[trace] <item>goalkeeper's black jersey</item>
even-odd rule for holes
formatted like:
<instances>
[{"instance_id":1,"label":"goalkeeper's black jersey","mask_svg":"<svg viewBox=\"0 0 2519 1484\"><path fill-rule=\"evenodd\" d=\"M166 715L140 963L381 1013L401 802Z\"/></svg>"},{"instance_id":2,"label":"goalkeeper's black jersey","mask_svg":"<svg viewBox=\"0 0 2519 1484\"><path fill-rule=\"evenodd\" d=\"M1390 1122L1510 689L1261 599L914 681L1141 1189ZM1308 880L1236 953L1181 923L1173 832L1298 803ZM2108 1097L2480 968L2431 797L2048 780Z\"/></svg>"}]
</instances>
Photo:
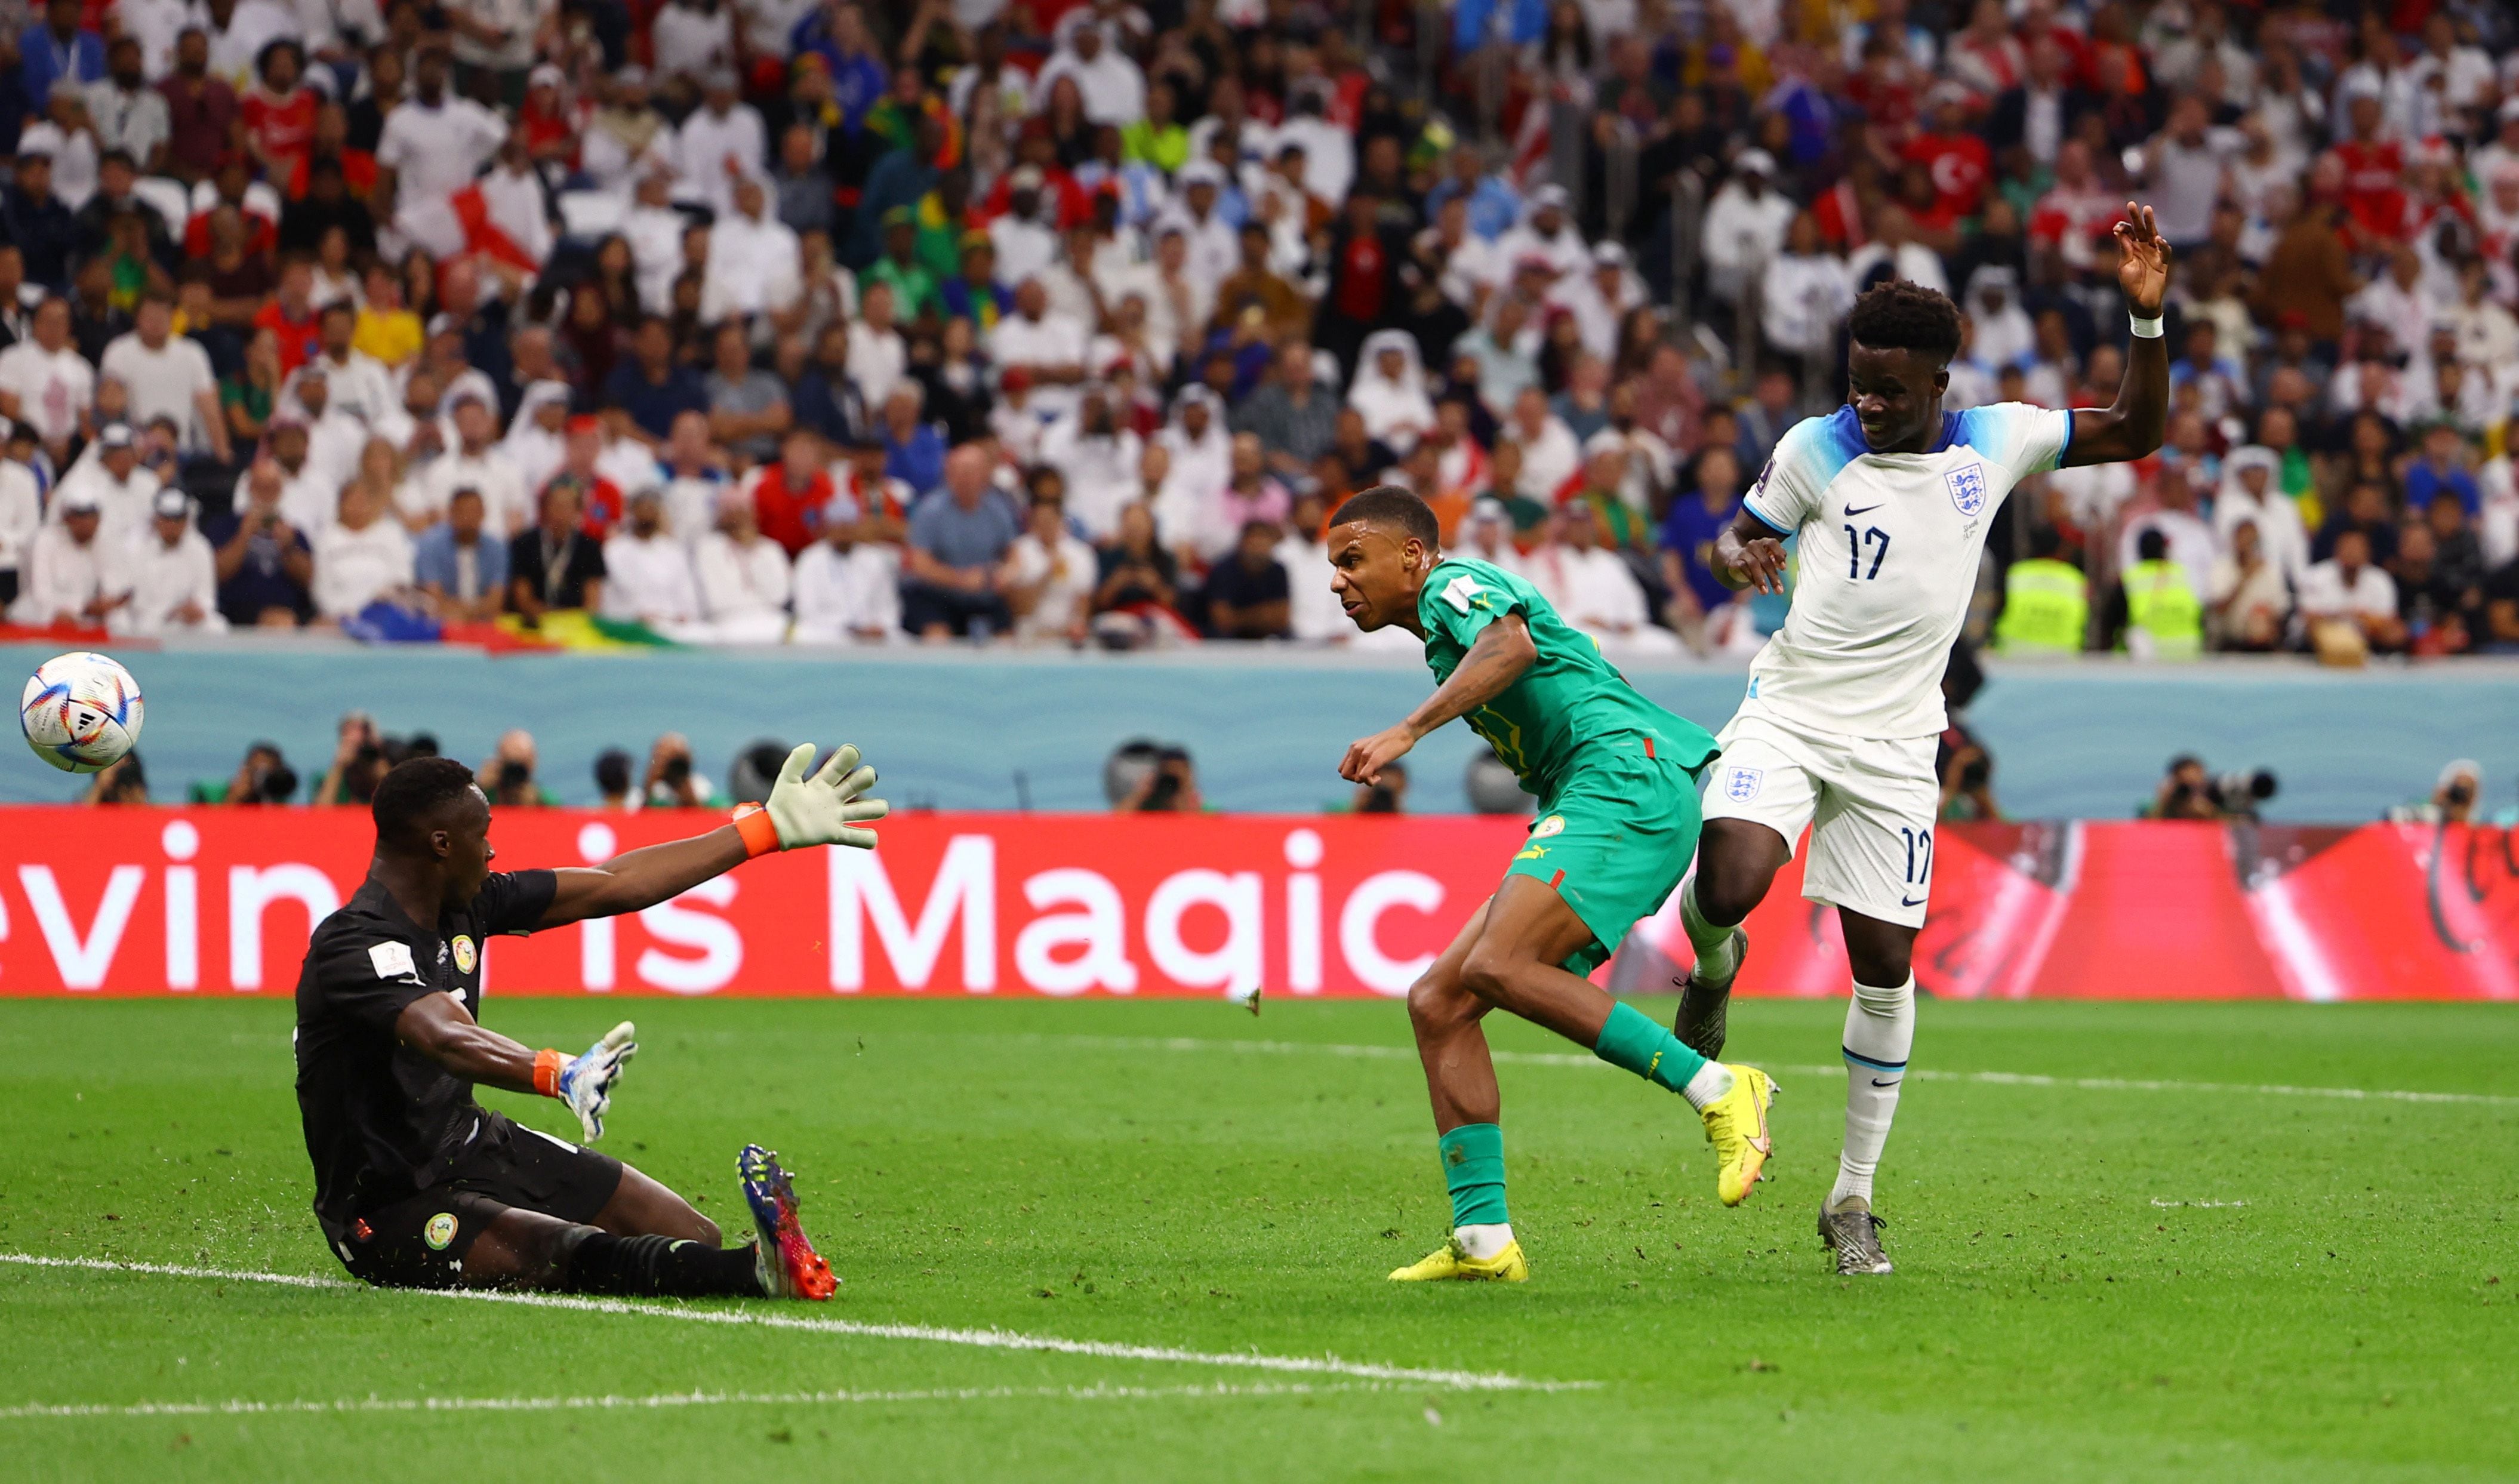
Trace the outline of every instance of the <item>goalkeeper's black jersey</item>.
<instances>
[{"instance_id":1,"label":"goalkeeper's black jersey","mask_svg":"<svg viewBox=\"0 0 2519 1484\"><path fill-rule=\"evenodd\" d=\"M296 1086L305 1138L316 1178L315 1209L330 1231L346 1227L355 1216L422 1190L473 1138L483 1117L469 1084L398 1043L393 1028L404 1008L432 993L449 993L478 1019L485 939L498 934L531 932L554 897L556 879L549 869L490 874L474 900L426 929L416 925L374 877L313 932L296 994Z\"/></svg>"}]
</instances>

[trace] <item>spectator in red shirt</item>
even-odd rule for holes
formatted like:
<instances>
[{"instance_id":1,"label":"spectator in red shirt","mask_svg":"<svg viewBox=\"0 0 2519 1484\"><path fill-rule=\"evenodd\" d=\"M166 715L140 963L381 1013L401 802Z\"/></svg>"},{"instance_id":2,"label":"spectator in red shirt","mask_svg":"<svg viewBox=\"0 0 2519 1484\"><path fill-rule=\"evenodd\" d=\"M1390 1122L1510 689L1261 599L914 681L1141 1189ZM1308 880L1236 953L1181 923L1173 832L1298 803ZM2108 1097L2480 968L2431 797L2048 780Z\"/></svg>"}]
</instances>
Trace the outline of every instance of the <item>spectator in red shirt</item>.
<instances>
[{"instance_id":1,"label":"spectator in red shirt","mask_svg":"<svg viewBox=\"0 0 2519 1484\"><path fill-rule=\"evenodd\" d=\"M212 250L211 215L222 206L235 208L247 236L245 249L249 254L268 255L277 247L277 222L247 204L247 196L252 183L250 159L241 152L230 152L219 159L216 172L216 197L209 208L195 213L186 224L184 247L187 257L209 257Z\"/></svg>"},{"instance_id":2,"label":"spectator in red shirt","mask_svg":"<svg viewBox=\"0 0 2519 1484\"><path fill-rule=\"evenodd\" d=\"M292 254L283 262L275 296L252 317L254 328L271 330L278 344L284 378L320 351L320 324L312 300L314 279L312 262L303 256Z\"/></svg>"},{"instance_id":3,"label":"spectator in red shirt","mask_svg":"<svg viewBox=\"0 0 2519 1484\"><path fill-rule=\"evenodd\" d=\"M1968 90L1957 82L1945 82L1936 86L1930 97L1927 128L1909 139L1900 153L1906 161L1922 164L1928 170L1936 195L1935 217L1953 222L1977 215L1990 175L1992 158L1988 143L1970 129Z\"/></svg>"},{"instance_id":4,"label":"spectator in red shirt","mask_svg":"<svg viewBox=\"0 0 2519 1484\"><path fill-rule=\"evenodd\" d=\"M2402 240L2406 234L2407 200L2404 185L2405 161L2402 145L2383 134L2385 123L2383 101L2374 90L2355 89L2348 103L2350 136L2336 145L2333 153L2344 167L2344 207L2355 230L2365 239L2386 243Z\"/></svg>"},{"instance_id":5,"label":"spectator in red shirt","mask_svg":"<svg viewBox=\"0 0 2519 1484\"><path fill-rule=\"evenodd\" d=\"M245 147L266 179L294 196L301 187L301 173L312 147L319 101L313 90L302 85L303 56L297 41L284 37L265 44L257 58L256 82L237 103Z\"/></svg>"},{"instance_id":6,"label":"spectator in red shirt","mask_svg":"<svg viewBox=\"0 0 2519 1484\"><path fill-rule=\"evenodd\" d=\"M785 549L791 557L799 555L823 534L823 511L837 491L823 460L821 440L812 429L791 429L782 442L780 459L760 469L753 491L756 519L763 534Z\"/></svg>"},{"instance_id":7,"label":"spectator in red shirt","mask_svg":"<svg viewBox=\"0 0 2519 1484\"><path fill-rule=\"evenodd\" d=\"M1313 342L1334 352L1345 374L1353 375L1358 348L1367 334L1395 321L1407 306L1398 272L1408 256L1407 236L1380 221L1380 202L1360 182L1347 199L1345 216L1331 232L1328 287L1314 328Z\"/></svg>"}]
</instances>

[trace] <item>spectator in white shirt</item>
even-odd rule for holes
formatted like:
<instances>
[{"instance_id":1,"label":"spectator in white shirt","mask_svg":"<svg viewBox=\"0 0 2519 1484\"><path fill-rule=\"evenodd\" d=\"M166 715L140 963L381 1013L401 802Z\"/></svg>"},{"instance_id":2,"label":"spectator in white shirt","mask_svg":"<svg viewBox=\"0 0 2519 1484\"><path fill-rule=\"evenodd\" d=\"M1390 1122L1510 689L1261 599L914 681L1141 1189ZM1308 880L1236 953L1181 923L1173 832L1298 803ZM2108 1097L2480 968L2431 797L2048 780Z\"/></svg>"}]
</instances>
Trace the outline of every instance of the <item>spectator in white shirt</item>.
<instances>
[{"instance_id":1,"label":"spectator in white shirt","mask_svg":"<svg viewBox=\"0 0 2519 1484\"><path fill-rule=\"evenodd\" d=\"M2260 551L2286 584L2297 587L2309 567L2310 543L2295 503L2273 483L2279 466L2279 456L2268 447L2250 445L2235 449L2225 458L2214 502L2213 526L2224 551L2234 551L2236 528L2243 523L2252 525Z\"/></svg>"},{"instance_id":2,"label":"spectator in white shirt","mask_svg":"<svg viewBox=\"0 0 2519 1484\"><path fill-rule=\"evenodd\" d=\"M732 184L733 210L721 215L710 231L708 259L703 282L701 320L714 324L730 317L772 316L784 319L795 309L802 294L801 248L798 235L770 211L769 190L757 179L747 175Z\"/></svg>"},{"instance_id":3,"label":"spectator in white shirt","mask_svg":"<svg viewBox=\"0 0 2519 1484\"><path fill-rule=\"evenodd\" d=\"M657 71L663 76L698 78L734 65L736 59L732 8L719 0L677 0L656 12L650 23L651 47ZM779 37L782 48L786 37Z\"/></svg>"},{"instance_id":4,"label":"spectator in white shirt","mask_svg":"<svg viewBox=\"0 0 2519 1484\"><path fill-rule=\"evenodd\" d=\"M861 299L862 323L852 327L848 335L846 370L867 409L883 408L906 371L907 343L897 328L897 308L891 284L871 283L862 287Z\"/></svg>"},{"instance_id":5,"label":"spectator in white shirt","mask_svg":"<svg viewBox=\"0 0 2519 1484\"><path fill-rule=\"evenodd\" d=\"M822 539L801 552L794 567L795 638L799 641L876 643L904 641L899 585L900 559L897 546L863 540L860 503L841 494L825 506Z\"/></svg>"},{"instance_id":6,"label":"spectator in white shirt","mask_svg":"<svg viewBox=\"0 0 2519 1484\"><path fill-rule=\"evenodd\" d=\"M443 517L456 491L472 488L483 498L487 527L497 540L508 541L534 522L533 499L520 468L497 440L496 410L476 395L466 394L455 404L452 416L459 442L399 487L396 498L397 511L406 526L415 532L425 530Z\"/></svg>"},{"instance_id":7,"label":"spectator in white shirt","mask_svg":"<svg viewBox=\"0 0 2519 1484\"><path fill-rule=\"evenodd\" d=\"M786 610L792 589L792 572L784 549L761 534L751 500L738 490L720 500L720 528L701 541L696 553L696 574L703 612L717 639L733 642L777 642L785 634L788 619Z\"/></svg>"},{"instance_id":8,"label":"spectator in white shirt","mask_svg":"<svg viewBox=\"0 0 2519 1484\"><path fill-rule=\"evenodd\" d=\"M2321 655L2346 660L2366 651L2397 652L2407 647L2408 630L2400 615L2394 579L2369 561L2369 540L2363 530L2348 527L2337 535L2331 558L2310 567L2301 587L2298 608L2310 631L2311 641Z\"/></svg>"},{"instance_id":9,"label":"spectator in white shirt","mask_svg":"<svg viewBox=\"0 0 2519 1484\"><path fill-rule=\"evenodd\" d=\"M626 518L604 545L605 580L600 610L606 618L642 623L668 635L683 631L699 620L702 605L689 550L667 532L663 522L664 502L660 491L651 485L631 495Z\"/></svg>"},{"instance_id":10,"label":"spectator in white shirt","mask_svg":"<svg viewBox=\"0 0 2519 1484\"><path fill-rule=\"evenodd\" d=\"M1427 388L1415 336L1403 329L1384 329L1367 336L1358 353L1359 368L1348 393L1347 404L1362 416L1367 437L1383 443L1403 458L1421 438L1435 431L1436 415Z\"/></svg>"},{"instance_id":11,"label":"spectator in white shirt","mask_svg":"<svg viewBox=\"0 0 2519 1484\"><path fill-rule=\"evenodd\" d=\"M1708 204L1701 235L1710 295L1726 303L1736 303L1755 271L1781 253L1796 209L1792 201L1772 187L1776 162L1763 149L1745 150L1733 162L1733 172Z\"/></svg>"},{"instance_id":12,"label":"spectator in white shirt","mask_svg":"<svg viewBox=\"0 0 2519 1484\"><path fill-rule=\"evenodd\" d=\"M1038 461L1058 471L1066 485L1061 513L1071 511L1089 539L1099 543L1116 535L1120 508L1139 494L1144 446L1138 434L1119 421L1109 389L1096 382L1085 387L1077 413L1051 425L1042 436Z\"/></svg>"},{"instance_id":13,"label":"spectator in white shirt","mask_svg":"<svg viewBox=\"0 0 2519 1484\"><path fill-rule=\"evenodd\" d=\"M1008 209L985 228L994 259L994 277L999 284L1018 285L1043 272L1054 262L1059 244L1055 232L1041 220L1046 204L1040 195L1044 177L1039 166L1018 165L1009 177Z\"/></svg>"},{"instance_id":14,"label":"spectator in white shirt","mask_svg":"<svg viewBox=\"0 0 2519 1484\"><path fill-rule=\"evenodd\" d=\"M70 502L63 497L73 492L90 497L102 513L102 541L112 546L126 546L140 535L151 518L152 502L160 486L160 478L142 462L136 437L126 423L109 423L55 489L55 524Z\"/></svg>"},{"instance_id":15,"label":"spectator in white shirt","mask_svg":"<svg viewBox=\"0 0 2519 1484\"><path fill-rule=\"evenodd\" d=\"M81 430L83 416L94 399L95 371L70 340L70 307L65 298L47 297L31 315L29 336L0 352L0 415L31 426L57 467L66 464L68 441Z\"/></svg>"},{"instance_id":16,"label":"spectator in white shirt","mask_svg":"<svg viewBox=\"0 0 2519 1484\"><path fill-rule=\"evenodd\" d=\"M990 355L1001 372L1022 369L1028 375L1033 410L1045 418L1067 415L1079 404L1077 386L1085 379L1086 333L1084 327L1070 318L1048 314L1045 290L1037 280L1028 279L1015 290L1015 313L1001 319L990 335ZM0 354L0 366L5 366L6 354Z\"/></svg>"},{"instance_id":17,"label":"spectator in white shirt","mask_svg":"<svg viewBox=\"0 0 2519 1484\"><path fill-rule=\"evenodd\" d=\"M111 617L111 625L123 633L152 633L173 631L223 633L229 626L218 610L214 554L205 539L193 527L191 500L178 489L161 490L154 500L152 527L134 542L127 563L131 601Z\"/></svg>"},{"instance_id":18,"label":"spectator in white shirt","mask_svg":"<svg viewBox=\"0 0 2519 1484\"><path fill-rule=\"evenodd\" d=\"M335 624L359 614L371 604L412 588L415 580L414 550L401 523L383 518L383 499L365 479L353 481L340 492L335 520L314 538L312 594L319 616Z\"/></svg>"},{"instance_id":19,"label":"spectator in white shirt","mask_svg":"<svg viewBox=\"0 0 2519 1484\"><path fill-rule=\"evenodd\" d=\"M999 585L1015 617L1014 633L1019 641L1083 643L1091 602L1099 578L1096 551L1069 531L1061 503L1055 497L1036 495L1030 505L1027 528L1010 548L1000 571Z\"/></svg>"},{"instance_id":20,"label":"spectator in white shirt","mask_svg":"<svg viewBox=\"0 0 2519 1484\"><path fill-rule=\"evenodd\" d=\"M733 209L733 184L738 178L768 179L766 130L759 112L740 100L737 78L730 68L713 68L703 81L703 105L685 120L678 134L678 161L686 188L721 217Z\"/></svg>"},{"instance_id":21,"label":"spectator in white shirt","mask_svg":"<svg viewBox=\"0 0 2519 1484\"><path fill-rule=\"evenodd\" d=\"M1598 516L1589 501L1573 501L1558 511L1554 538L1530 558L1528 576L1568 623L1592 636L1605 651L1638 654L1677 654L1682 647L1678 635L1652 623L1644 589L1622 557L1601 546Z\"/></svg>"},{"instance_id":22,"label":"spectator in white shirt","mask_svg":"<svg viewBox=\"0 0 2519 1484\"><path fill-rule=\"evenodd\" d=\"M1508 276L1519 272L1525 261L1536 258L1547 263L1550 283L1583 271L1589 264L1593 252L1569 216L1569 196L1564 187L1550 182L1531 192L1527 218L1498 236L1495 245L1495 258Z\"/></svg>"},{"instance_id":23,"label":"spectator in white shirt","mask_svg":"<svg viewBox=\"0 0 2519 1484\"><path fill-rule=\"evenodd\" d=\"M22 586L30 545L43 523L42 495L33 471L14 458L0 458L0 613L6 613L15 602Z\"/></svg>"},{"instance_id":24,"label":"spectator in white shirt","mask_svg":"<svg viewBox=\"0 0 2519 1484\"><path fill-rule=\"evenodd\" d=\"M2292 606L2291 590L2279 566L2266 555L2256 518L2243 516L2228 529L2229 553L2215 560L2210 587L2209 625L2216 649L2269 653L2282 645Z\"/></svg>"},{"instance_id":25,"label":"spectator in white shirt","mask_svg":"<svg viewBox=\"0 0 2519 1484\"><path fill-rule=\"evenodd\" d=\"M1033 83L1032 108L1036 114L1045 109L1051 89L1062 77L1074 77L1082 95L1086 117L1095 123L1124 127L1145 117L1146 83L1140 67L1108 39L1099 21L1088 20L1075 25L1066 42L1042 67Z\"/></svg>"},{"instance_id":26,"label":"spectator in white shirt","mask_svg":"<svg viewBox=\"0 0 2519 1484\"><path fill-rule=\"evenodd\" d=\"M372 199L393 201L392 226L404 237L428 248L442 259L461 255L466 245L464 232L449 203L455 194L469 185L506 140L508 126L496 112L469 99L449 92L449 62L443 53L423 49L416 67L414 95L397 104L386 117L376 153L377 164L390 176L379 181Z\"/></svg>"},{"instance_id":27,"label":"spectator in white shirt","mask_svg":"<svg viewBox=\"0 0 2519 1484\"><path fill-rule=\"evenodd\" d=\"M1557 491L1578 471L1583 455L1570 429L1551 412L1545 392L1536 386L1524 388L1514 401L1512 420L1498 436L1518 442L1522 451L1522 467L1517 492L1545 505L1553 503Z\"/></svg>"},{"instance_id":28,"label":"spectator in white shirt","mask_svg":"<svg viewBox=\"0 0 2519 1484\"><path fill-rule=\"evenodd\" d=\"M23 586L14 612L19 623L39 626L103 624L129 599L130 584L124 569L125 549L100 540L101 513L92 494L75 489L62 492L55 502L63 518L39 531L30 545Z\"/></svg>"},{"instance_id":29,"label":"spectator in white shirt","mask_svg":"<svg viewBox=\"0 0 2519 1484\"><path fill-rule=\"evenodd\" d=\"M128 415L142 425L160 416L172 418L179 430L183 449L210 451L222 463L233 462L233 452L218 398L216 377L204 348L193 339L172 335L173 295L162 288L144 290L137 309L134 329L108 343L98 368L102 375L121 381L129 397ZM345 325L342 341L346 346L349 330ZM354 322L354 313L341 317Z\"/></svg>"}]
</instances>

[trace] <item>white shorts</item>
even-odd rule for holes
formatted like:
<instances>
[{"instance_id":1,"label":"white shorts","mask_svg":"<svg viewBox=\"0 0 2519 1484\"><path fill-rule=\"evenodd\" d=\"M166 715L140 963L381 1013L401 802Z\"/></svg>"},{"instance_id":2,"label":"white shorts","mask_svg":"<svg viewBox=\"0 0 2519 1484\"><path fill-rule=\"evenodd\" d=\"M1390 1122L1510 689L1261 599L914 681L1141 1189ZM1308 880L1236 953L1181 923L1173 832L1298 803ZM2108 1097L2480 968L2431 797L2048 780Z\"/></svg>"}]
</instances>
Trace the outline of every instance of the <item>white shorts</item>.
<instances>
[{"instance_id":1,"label":"white shorts","mask_svg":"<svg viewBox=\"0 0 2519 1484\"><path fill-rule=\"evenodd\" d=\"M1940 790L1934 768L1938 738L1862 739L1804 729L1747 702L1719 735L1723 753L1708 771L1702 800L1705 819L1737 818L1768 825L1793 850L1806 826L1813 831L1802 895L1808 899L1903 926L1919 927L1925 919Z\"/></svg>"}]
</instances>

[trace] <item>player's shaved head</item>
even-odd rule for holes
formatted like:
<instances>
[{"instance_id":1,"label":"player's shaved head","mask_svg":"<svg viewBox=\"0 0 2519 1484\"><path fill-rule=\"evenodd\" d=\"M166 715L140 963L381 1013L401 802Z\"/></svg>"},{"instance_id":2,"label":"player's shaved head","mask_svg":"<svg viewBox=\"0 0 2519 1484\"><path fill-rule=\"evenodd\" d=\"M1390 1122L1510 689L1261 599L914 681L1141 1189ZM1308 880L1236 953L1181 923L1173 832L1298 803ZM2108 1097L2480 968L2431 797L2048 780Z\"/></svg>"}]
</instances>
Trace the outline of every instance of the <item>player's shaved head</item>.
<instances>
[{"instance_id":1,"label":"player's shaved head","mask_svg":"<svg viewBox=\"0 0 2519 1484\"><path fill-rule=\"evenodd\" d=\"M407 855L433 854L430 836L438 830L456 830L478 795L473 771L462 763L441 756L410 759L390 770L378 786L371 805L380 852Z\"/></svg>"},{"instance_id":2,"label":"player's shaved head","mask_svg":"<svg viewBox=\"0 0 2519 1484\"><path fill-rule=\"evenodd\" d=\"M1359 521L1388 528L1395 534L1416 538L1430 552L1439 547L1440 526L1429 504L1413 492L1398 486L1383 485L1367 489L1352 496L1340 506L1329 522L1333 528Z\"/></svg>"},{"instance_id":3,"label":"player's shaved head","mask_svg":"<svg viewBox=\"0 0 2519 1484\"><path fill-rule=\"evenodd\" d=\"M1913 350L1938 366L1945 365L1959 353L1962 335L1961 313L1955 301L1938 291L1902 280L1890 280L1861 294L1847 320L1851 342L1874 350Z\"/></svg>"}]
</instances>

